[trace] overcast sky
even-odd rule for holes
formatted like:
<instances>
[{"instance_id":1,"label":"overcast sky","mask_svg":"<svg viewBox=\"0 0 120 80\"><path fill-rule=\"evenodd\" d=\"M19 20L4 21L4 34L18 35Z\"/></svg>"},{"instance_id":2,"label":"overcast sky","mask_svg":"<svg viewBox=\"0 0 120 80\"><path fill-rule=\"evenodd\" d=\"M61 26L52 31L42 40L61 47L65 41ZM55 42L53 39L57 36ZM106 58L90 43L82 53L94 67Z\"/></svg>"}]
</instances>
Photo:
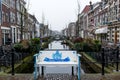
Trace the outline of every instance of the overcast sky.
<instances>
[{"instance_id":1,"label":"overcast sky","mask_svg":"<svg viewBox=\"0 0 120 80\"><path fill-rule=\"evenodd\" d=\"M53 30L57 30L59 31L66 27L69 24L67 23L74 22L75 22L77 18L78 9L78 5L77 0L26 0L26 2L29 3L29 7L27 3L27 7L28 6L27 8L31 14L34 14L39 22L42 23L42 16L43 14L45 19L44 21L46 25L48 23L49 24L49 28L51 28ZM82 0L78 0L80 5L80 10L82 11L85 6L85 5L89 5L90 0ZM94 3L102 0L91 0Z\"/></svg>"}]
</instances>

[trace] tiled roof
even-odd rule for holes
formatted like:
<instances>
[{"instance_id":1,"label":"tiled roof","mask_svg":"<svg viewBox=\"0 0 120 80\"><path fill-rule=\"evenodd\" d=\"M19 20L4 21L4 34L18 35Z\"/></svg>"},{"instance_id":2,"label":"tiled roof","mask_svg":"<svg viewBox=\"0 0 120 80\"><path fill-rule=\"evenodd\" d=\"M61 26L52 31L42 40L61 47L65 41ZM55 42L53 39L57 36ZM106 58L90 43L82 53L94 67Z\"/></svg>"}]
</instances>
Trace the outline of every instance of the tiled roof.
<instances>
[{"instance_id":1,"label":"tiled roof","mask_svg":"<svg viewBox=\"0 0 120 80\"><path fill-rule=\"evenodd\" d=\"M90 6L88 5L86 5L82 12L82 13L86 13L90 10Z\"/></svg>"}]
</instances>

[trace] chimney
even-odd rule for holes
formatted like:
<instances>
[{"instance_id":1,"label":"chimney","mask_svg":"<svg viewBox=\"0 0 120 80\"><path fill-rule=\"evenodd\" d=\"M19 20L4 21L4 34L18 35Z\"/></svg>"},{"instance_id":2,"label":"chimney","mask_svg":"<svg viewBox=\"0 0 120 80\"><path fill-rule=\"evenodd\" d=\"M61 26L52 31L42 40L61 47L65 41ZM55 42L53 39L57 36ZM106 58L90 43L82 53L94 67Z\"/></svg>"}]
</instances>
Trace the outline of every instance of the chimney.
<instances>
[{"instance_id":1,"label":"chimney","mask_svg":"<svg viewBox=\"0 0 120 80\"><path fill-rule=\"evenodd\" d=\"M93 7L92 2L90 0L89 4L90 2L90 8L92 11Z\"/></svg>"}]
</instances>

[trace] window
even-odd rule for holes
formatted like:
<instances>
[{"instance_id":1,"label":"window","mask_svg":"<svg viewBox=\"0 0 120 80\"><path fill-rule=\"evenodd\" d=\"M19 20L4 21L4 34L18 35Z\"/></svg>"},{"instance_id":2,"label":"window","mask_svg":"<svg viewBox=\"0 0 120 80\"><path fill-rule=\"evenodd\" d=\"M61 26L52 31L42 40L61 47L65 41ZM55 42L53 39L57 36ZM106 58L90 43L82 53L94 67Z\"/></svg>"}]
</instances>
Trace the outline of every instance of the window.
<instances>
[{"instance_id":1,"label":"window","mask_svg":"<svg viewBox=\"0 0 120 80\"><path fill-rule=\"evenodd\" d=\"M10 19L11 23L15 23L15 13L11 12L10 13Z\"/></svg>"},{"instance_id":2,"label":"window","mask_svg":"<svg viewBox=\"0 0 120 80\"><path fill-rule=\"evenodd\" d=\"M8 38L10 31L5 29L3 29L2 32L2 44L5 45L8 39Z\"/></svg>"},{"instance_id":3,"label":"window","mask_svg":"<svg viewBox=\"0 0 120 80\"><path fill-rule=\"evenodd\" d=\"M9 22L9 13L6 13L6 22Z\"/></svg>"},{"instance_id":4,"label":"window","mask_svg":"<svg viewBox=\"0 0 120 80\"><path fill-rule=\"evenodd\" d=\"M20 9L20 5L19 0L17 0L16 3L16 7L19 12Z\"/></svg>"},{"instance_id":5,"label":"window","mask_svg":"<svg viewBox=\"0 0 120 80\"><path fill-rule=\"evenodd\" d=\"M20 24L20 18L21 20L20 15L20 14L21 13L17 12L17 24Z\"/></svg>"},{"instance_id":6,"label":"window","mask_svg":"<svg viewBox=\"0 0 120 80\"><path fill-rule=\"evenodd\" d=\"M15 0L10 0L10 7L15 9Z\"/></svg>"},{"instance_id":7,"label":"window","mask_svg":"<svg viewBox=\"0 0 120 80\"><path fill-rule=\"evenodd\" d=\"M5 12L3 10L2 15L2 22L5 22Z\"/></svg>"}]
</instances>

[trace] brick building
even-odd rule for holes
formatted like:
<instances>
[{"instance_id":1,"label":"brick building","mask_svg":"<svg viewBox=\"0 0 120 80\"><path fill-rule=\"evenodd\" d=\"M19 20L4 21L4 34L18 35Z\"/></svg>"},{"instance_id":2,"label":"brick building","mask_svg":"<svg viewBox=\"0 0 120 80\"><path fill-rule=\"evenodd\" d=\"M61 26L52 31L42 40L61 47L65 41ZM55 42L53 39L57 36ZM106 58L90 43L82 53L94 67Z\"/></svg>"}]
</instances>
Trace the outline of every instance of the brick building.
<instances>
[{"instance_id":1,"label":"brick building","mask_svg":"<svg viewBox=\"0 0 120 80\"><path fill-rule=\"evenodd\" d=\"M0 45L6 45L6 43L9 37L10 39L11 37L12 43L16 43L22 41L20 40L35 38L36 32L35 27L36 29L36 25L39 29L40 26L39 23L35 17L35 16L28 13L26 7L25 8L26 3L25 0L0 0L1 1L0 4L0 14L1 12L0 17ZM37 35L41 36L39 35L40 33L40 29L36 31L38 32Z\"/></svg>"},{"instance_id":2,"label":"brick building","mask_svg":"<svg viewBox=\"0 0 120 80\"><path fill-rule=\"evenodd\" d=\"M16 16L17 16L16 13L16 0L10 0L10 9L9 13L10 17L10 21L11 35L12 43L16 43L17 41L17 32L16 21L17 23Z\"/></svg>"},{"instance_id":3,"label":"brick building","mask_svg":"<svg viewBox=\"0 0 120 80\"><path fill-rule=\"evenodd\" d=\"M2 0L1 5L1 14L2 18L1 19L1 35L2 39L1 37L2 43L1 41L0 45L5 45L7 41L8 37L12 36L11 35L10 32L11 34L10 21L10 13L9 15L10 11L10 1L8 0Z\"/></svg>"}]
</instances>

